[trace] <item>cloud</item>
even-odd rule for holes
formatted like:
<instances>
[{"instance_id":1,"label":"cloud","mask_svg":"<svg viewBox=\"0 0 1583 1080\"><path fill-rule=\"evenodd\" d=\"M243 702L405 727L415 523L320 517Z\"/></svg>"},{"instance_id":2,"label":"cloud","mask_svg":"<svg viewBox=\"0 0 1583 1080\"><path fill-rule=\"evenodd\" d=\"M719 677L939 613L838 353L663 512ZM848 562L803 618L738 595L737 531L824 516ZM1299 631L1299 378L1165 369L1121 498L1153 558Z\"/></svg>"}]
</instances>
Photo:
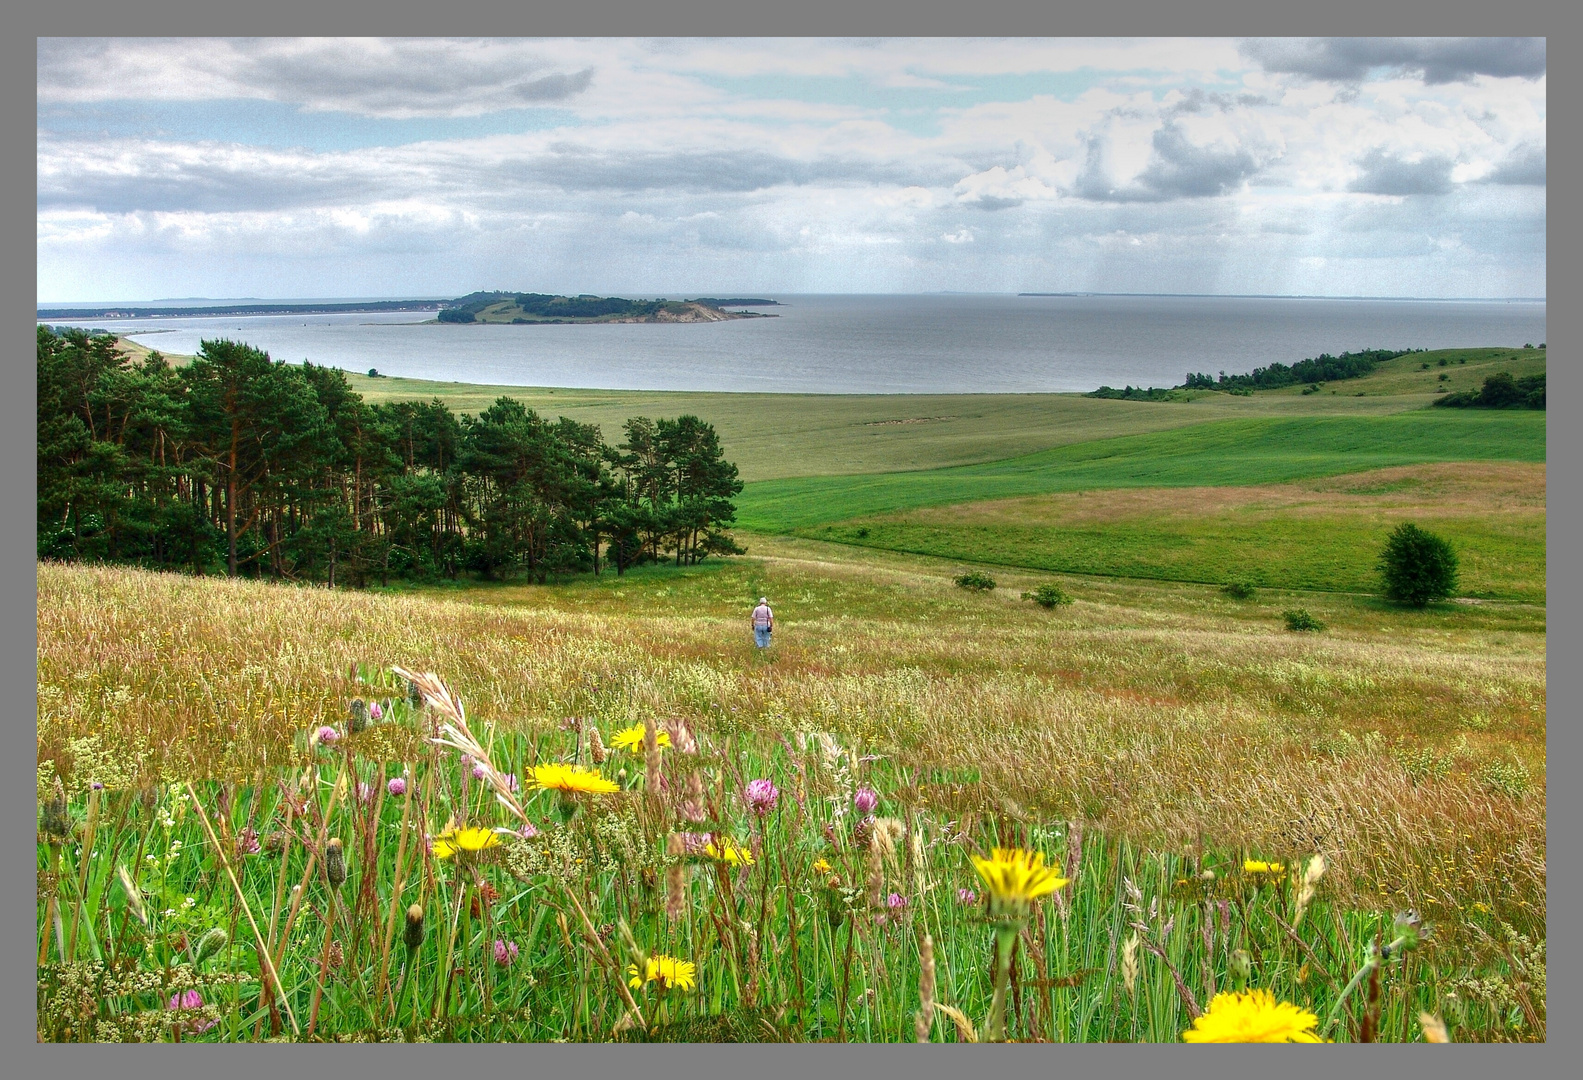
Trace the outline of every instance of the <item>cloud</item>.
<instances>
[{"instance_id":1,"label":"cloud","mask_svg":"<svg viewBox=\"0 0 1583 1080\"><path fill-rule=\"evenodd\" d=\"M971 243L976 239L973 231L965 226L959 226L956 231L943 234L940 238L949 244L960 244Z\"/></svg>"},{"instance_id":2,"label":"cloud","mask_svg":"<svg viewBox=\"0 0 1583 1080\"><path fill-rule=\"evenodd\" d=\"M1527 143L1518 146L1490 173L1482 179L1487 183L1513 185L1546 185L1546 147L1539 143Z\"/></svg>"},{"instance_id":3,"label":"cloud","mask_svg":"<svg viewBox=\"0 0 1583 1080\"><path fill-rule=\"evenodd\" d=\"M40 102L76 102L119 99L192 100L259 98L296 104L305 108L393 118L471 116L510 108L561 103L585 93L594 79L595 65L555 58L554 48L538 42L360 38L356 39L116 39L39 39L37 93Z\"/></svg>"},{"instance_id":4,"label":"cloud","mask_svg":"<svg viewBox=\"0 0 1583 1080\"><path fill-rule=\"evenodd\" d=\"M1429 84L1471 81L1476 76L1539 78L1546 73L1546 40L1542 38L1321 38L1273 39L1242 40L1238 46L1243 55L1261 64L1265 71L1296 74L1329 81L1361 83L1371 72L1381 69L1400 74L1413 73Z\"/></svg>"},{"instance_id":5,"label":"cloud","mask_svg":"<svg viewBox=\"0 0 1583 1080\"><path fill-rule=\"evenodd\" d=\"M1357 162L1363 173L1348 186L1348 190L1363 193L1400 196L1413 195L1445 194L1452 189L1451 173L1454 162L1443 156L1423 155L1401 156L1377 147Z\"/></svg>"},{"instance_id":6,"label":"cloud","mask_svg":"<svg viewBox=\"0 0 1583 1080\"><path fill-rule=\"evenodd\" d=\"M1087 200L1105 202L1150 202L1218 196L1234 190L1258 172L1277 153L1248 145L1231 132L1223 132L1201 144L1192 140L1182 122L1170 118L1150 136L1150 151L1144 168L1129 179L1117 178L1109 156L1104 133L1090 137L1085 165L1074 186L1074 193Z\"/></svg>"}]
</instances>

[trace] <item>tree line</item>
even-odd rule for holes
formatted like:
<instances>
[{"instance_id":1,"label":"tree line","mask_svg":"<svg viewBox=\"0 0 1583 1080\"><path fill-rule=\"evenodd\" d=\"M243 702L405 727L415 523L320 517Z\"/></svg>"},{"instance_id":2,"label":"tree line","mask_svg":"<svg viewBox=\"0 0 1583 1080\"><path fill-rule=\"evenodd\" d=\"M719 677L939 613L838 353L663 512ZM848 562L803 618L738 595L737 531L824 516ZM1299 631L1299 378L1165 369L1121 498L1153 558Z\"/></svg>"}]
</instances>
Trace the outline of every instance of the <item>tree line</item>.
<instances>
[{"instance_id":1,"label":"tree line","mask_svg":"<svg viewBox=\"0 0 1583 1080\"><path fill-rule=\"evenodd\" d=\"M1288 365L1277 362L1253 370L1247 374L1227 375L1222 371L1217 379L1203 373L1189 373L1181 389L1274 389L1298 384L1337 381L1361 377L1372 372L1378 364L1418 350L1369 349L1356 352L1345 352L1336 357L1326 353Z\"/></svg>"},{"instance_id":2,"label":"tree line","mask_svg":"<svg viewBox=\"0 0 1583 1080\"><path fill-rule=\"evenodd\" d=\"M173 368L156 352L133 362L111 335L38 327L37 541L40 558L130 562L155 567L363 586L374 579L456 577L464 571L492 579L521 572L542 583L551 576L614 566L618 574L645 561L673 560L679 565L743 551L729 534L742 485L712 426L695 416L629 419L620 445L608 446L597 425L547 418L505 396L477 415L455 415L443 401L368 404L352 389L341 370L307 363L287 366L244 342L206 340L190 364Z\"/></svg>"}]
</instances>

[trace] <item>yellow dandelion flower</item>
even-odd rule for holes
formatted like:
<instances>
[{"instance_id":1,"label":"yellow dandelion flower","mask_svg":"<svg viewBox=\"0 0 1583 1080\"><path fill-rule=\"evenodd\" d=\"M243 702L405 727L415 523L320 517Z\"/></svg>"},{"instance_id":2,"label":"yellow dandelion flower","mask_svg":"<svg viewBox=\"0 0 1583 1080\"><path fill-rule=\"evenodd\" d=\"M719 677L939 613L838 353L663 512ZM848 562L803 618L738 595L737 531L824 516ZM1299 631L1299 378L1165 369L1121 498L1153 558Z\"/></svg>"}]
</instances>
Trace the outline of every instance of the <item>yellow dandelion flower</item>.
<instances>
[{"instance_id":1,"label":"yellow dandelion flower","mask_svg":"<svg viewBox=\"0 0 1583 1080\"><path fill-rule=\"evenodd\" d=\"M434 839L433 850L436 859L448 859L458 855L467 856L475 855L500 843L500 838L493 830L481 827L457 827L451 826Z\"/></svg>"},{"instance_id":2,"label":"yellow dandelion flower","mask_svg":"<svg viewBox=\"0 0 1583 1080\"><path fill-rule=\"evenodd\" d=\"M644 753L645 725L639 724L624 729L614 735L611 742L611 746L636 754ZM671 746L669 731L658 730L656 734L656 745L661 748L667 748Z\"/></svg>"},{"instance_id":3,"label":"yellow dandelion flower","mask_svg":"<svg viewBox=\"0 0 1583 1080\"><path fill-rule=\"evenodd\" d=\"M729 839L722 839L708 843L704 850L705 855L712 859L731 865L754 865L755 861L750 851L737 845Z\"/></svg>"},{"instance_id":4,"label":"yellow dandelion flower","mask_svg":"<svg viewBox=\"0 0 1583 1080\"><path fill-rule=\"evenodd\" d=\"M697 966L692 962L663 955L656 955L648 957L645 974L640 976L636 964L629 965L628 971L630 976L629 985L633 988L640 988L648 982L659 982L662 988L692 989L696 984Z\"/></svg>"},{"instance_id":5,"label":"yellow dandelion flower","mask_svg":"<svg viewBox=\"0 0 1583 1080\"><path fill-rule=\"evenodd\" d=\"M555 790L567 793L611 793L619 790L619 785L594 770L587 770L577 766L557 763L547 763L533 767L528 774L528 781L530 785L549 790Z\"/></svg>"},{"instance_id":6,"label":"yellow dandelion flower","mask_svg":"<svg viewBox=\"0 0 1583 1080\"><path fill-rule=\"evenodd\" d=\"M995 848L988 859L973 857L973 864L989 892L990 917L1025 917L1030 904L1067 884L1067 879L1060 877L1055 869L1044 865L1042 853L1016 849Z\"/></svg>"},{"instance_id":7,"label":"yellow dandelion flower","mask_svg":"<svg viewBox=\"0 0 1583 1080\"><path fill-rule=\"evenodd\" d=\"M1286 868L1282 863L1249 859L1244 862L1243 869L1245 874L1252 874L1275 875L1284 873Z\"/></svg>"},{"instance_id":8,"label":"yellow dandelion flower","mask_svg":"<svg viewBox=\"0 0 1583 1080\"><path fill-rule=\"evenodd\" d=\"M1313 1029L1318 1025L1318 1016L1294 1004L1279 1001L1267 990L1253 990L1241 993L1221 993L1215 996L1206 1012L1196 1019L1192 1028L1182 1034L1183 1041L1191 1043L1317 1043L1325 1041Z\"/></svg>"},{"instance_id":9,"label":"yellow dandelion flower","mask_svg":"<svg viewBox=\"0 0 1583 1080\"><path fill-rule=\"evenodd\" d=\"M825 858L819 858L813 865L813 869L815 873L823 875L831 874L832 870L831 864Z\"/></svg>"}]
</instances>

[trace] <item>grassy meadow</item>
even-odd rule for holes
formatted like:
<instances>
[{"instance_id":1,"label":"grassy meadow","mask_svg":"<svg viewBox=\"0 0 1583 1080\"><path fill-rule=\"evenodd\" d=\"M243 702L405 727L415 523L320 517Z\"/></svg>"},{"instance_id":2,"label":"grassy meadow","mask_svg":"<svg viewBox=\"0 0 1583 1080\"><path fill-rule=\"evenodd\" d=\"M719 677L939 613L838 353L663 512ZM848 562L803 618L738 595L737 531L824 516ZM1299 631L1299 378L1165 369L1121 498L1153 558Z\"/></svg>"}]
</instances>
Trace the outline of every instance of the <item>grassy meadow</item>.
<instances>
[{"instance_id":1,"label":"grassy meadow","mask_svg":"<svg viewBox=\"0 0 1583 1080\"><path fill-rule=\"evenodd\" d=\"M1545 466L1541 464L1462 461L1429 465L1401 466L1281 484L1204 487L1136 487L962 503L885 515L873 515L802 530L804 536L976 562L1061 572L1218 583L1240 579L1256 586L1364 593L1377 588L1376 557L1392 527L1406 520L1444 536L1462 552L1459 594L1469 598L1545 601Z\"/></svg>"},{"instance_id":2,"label":"grassy meadow","mask_svg":"<svg viewBox=\"0 0 1583 1080\"><path fill-rule=\"evenodd\" d=\"M38 1020L40 1040L1175 1041L1223 1013L1225 991L1262 990L1311 1012L1310 1035L1348 1041L1471 1041L1545 1039L1545 416L1426 408L1449 371L1456 390L1544 358L1521 350L1461 350L1404 357L1336 386L1148 404L1057 395L827 398L481 388L354 378L366 397L439 396L472 412L504 393L583 421L695 412L714 424L749 484L737 504L747 556L537 584L459 581L351 591L49 563L38 564ZM1405 520L1446 535L1462 554L1460 597L1417 611L1375 597L1373 563L1386 531ZM997 847L1036 851L1062 882L1024 910L974 868ZM754 649L746 613L760 594L776 606L775 645ZM1074 601L1045 611L1021 594L1055 583ZM988 569L997 587L974 592L953 583L966 568ZM1320 633L1286 629L1296 608L1324 624ZM1235 577L1256 586L1243 600L1218 587Z\"/></svg>"}]
</instances>

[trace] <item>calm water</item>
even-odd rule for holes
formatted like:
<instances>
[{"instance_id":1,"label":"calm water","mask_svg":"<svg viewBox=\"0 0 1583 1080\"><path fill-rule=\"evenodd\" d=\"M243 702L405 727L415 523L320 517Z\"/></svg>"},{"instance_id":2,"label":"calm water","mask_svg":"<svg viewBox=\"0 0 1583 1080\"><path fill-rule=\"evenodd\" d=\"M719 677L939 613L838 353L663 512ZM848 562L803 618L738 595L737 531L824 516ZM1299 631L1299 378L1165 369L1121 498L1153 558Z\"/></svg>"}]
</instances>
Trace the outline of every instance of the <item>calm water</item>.
<instances>
[{"instance_id":1,"label":"calm water","mask_svg":"<svg viewBox=\"0 0 1583 1080\"><path fill-rule=\"evenodd\" d=\"M1088 391L1102 385L1179 385L1189 371L1240 373L1265 364L1363 348L1514 346L1545 341L1545 303L1157 297L1022 297L998 295L824 296L781 295L775 318L696 324L492 326L418 325L415 313L209 319L116 320L111 325L140 343L172 353L193 353L202 338L229 336L262 348L278 359L419 378L513 385L602 388L847 393Z\"/></svg>"}]
</instances>

